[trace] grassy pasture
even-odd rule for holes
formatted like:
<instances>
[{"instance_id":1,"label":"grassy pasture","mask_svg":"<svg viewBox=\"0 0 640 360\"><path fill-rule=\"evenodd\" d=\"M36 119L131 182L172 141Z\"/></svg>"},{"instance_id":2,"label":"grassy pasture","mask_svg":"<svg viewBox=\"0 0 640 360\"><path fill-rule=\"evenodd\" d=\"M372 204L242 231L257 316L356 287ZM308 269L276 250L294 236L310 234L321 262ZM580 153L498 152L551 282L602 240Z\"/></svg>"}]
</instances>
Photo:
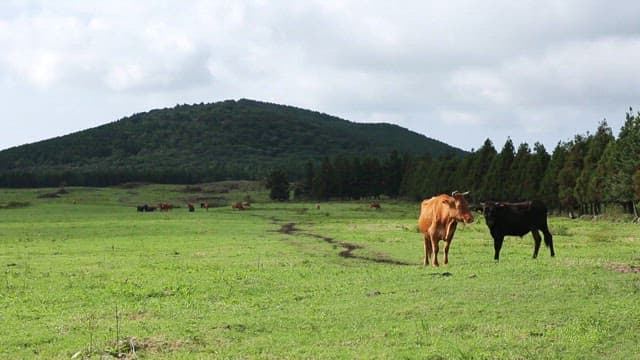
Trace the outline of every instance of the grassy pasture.
<instances>
[{"instance_id":1,"label":"grassy pasture","mask_svg":"<svg viewBox=\"0 0 640 360\"><path fill-rule=\"evenodd\" d=\"M476 223L458 228L450 253L450 265L437 268L422 268L422 243L416 228L418 204L403 202L382 202L382 210L369 209L366 203L353 202L307 203L269 203L265 193L250 187L191 187L148 185L131 188L86 189L70 188L58 197L38 197L57 190L0 190L0 358L191 358L532 359L627 359L640 357L640 238L637 224L583 221L555 217L549 218L557 255L552 259L544 246L537 260L531 260L533 238L506 238L499 265L494 263L491 238L480 215ZM249 211L233 210L228 206L188 213L183 203L209 197L222 204L250 197L256 201ZM167 201L183 206L170 212L136 213L134 205Z\"/></svg>"}]
</instances>

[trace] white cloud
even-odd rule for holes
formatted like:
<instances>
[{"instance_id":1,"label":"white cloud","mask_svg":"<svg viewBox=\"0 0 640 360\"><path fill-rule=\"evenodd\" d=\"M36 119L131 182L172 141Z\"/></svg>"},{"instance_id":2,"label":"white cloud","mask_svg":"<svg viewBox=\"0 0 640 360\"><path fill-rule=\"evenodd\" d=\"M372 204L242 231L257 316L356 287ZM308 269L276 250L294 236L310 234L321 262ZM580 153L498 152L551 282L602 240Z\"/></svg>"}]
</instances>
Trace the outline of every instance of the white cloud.
<instances>
[{"instance_id":1,"label":"white cloud","mask_svg":"<svg viewBox=\"0 0 640 360\"><path fill-rule=\"evenodd\" d=\"M9 76L28 81L38 88L61 86L68 88L103 87L117 91L141 88L184 86L182 78L194 72L201 74L206 72L206 58L199 49L188 29L184 30L152 18L133 22L121 17L86 17L80 12L63 16L38 14L31 17L21 17L5 23L0 29L2 42L5 49L4 55L0 55L2 62L9 64ZM187 80L196 85L208 79L199 80L192 77Z\"/></svg>"},{"instance_id":2,"label":"white cloud","mask_svg":"<svg viewBox=\"0 0 640 360\"><path fill-rule=\"evenodd\" d=\"M141 67L134 64L129 64L125 65L116 65L111 68L106 75L105 81L113 90L121 90L139 86L146 75L144 73Z\"/></svg>"},{"instance_id":3,"label":"white cloud","mask_svg":"<svg viewBox=\"0 0 640 360\"><path fill-rule=\"evenodd\" d=\"M485 121L482 117L475 113L462 111L452 110L445 110L440 113L439 117L445 124L450 125L484 125Z\"/></svg>"},{"instance_id":4,"label":"white cloud","mask_svg":"<svg viewBox=\"0 0 640 360\"><path fill-rule=\"evenodd\" d=\"M461 101L478 105L501 106L507 105L511 100L511 93L506 80L501 76L500 71L480 69L462 69L452 73L449 83L445 85L453 97Z\"/></svg>"}]
</instances>

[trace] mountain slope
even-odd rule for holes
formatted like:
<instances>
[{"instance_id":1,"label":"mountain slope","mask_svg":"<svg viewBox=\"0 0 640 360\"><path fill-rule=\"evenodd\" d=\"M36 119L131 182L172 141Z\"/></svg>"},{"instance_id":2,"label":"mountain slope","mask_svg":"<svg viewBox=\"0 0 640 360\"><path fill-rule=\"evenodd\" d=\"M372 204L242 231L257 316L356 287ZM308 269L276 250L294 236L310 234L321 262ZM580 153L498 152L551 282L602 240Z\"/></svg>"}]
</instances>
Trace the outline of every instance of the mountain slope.
<instances>
[{"instance_id":1,"label":"mountain slope","mask_svg":"<svg viewBox=\"0 0 640 360\"><path fill-rule=\"evenodd\" d=\"M392 150L413 155L430 154L435 157L447 154L462 155L463 151L395 125L387 124L363 124L351 122L320 113L293 107L242 99L237 101L231 100L210 104L184 105L141 113L98 127L63 136L13 148L0 152L0 186L16 186L7 182L9 178L20 179L52 177L48 182L61 180L70 184L87 185L101 185L87 179L102 176L104 185L124 181L163 181L193 182L237 178L259 178L275 167L285 167L292 175L301 174L305 163L335 156L386 158Z\"/></svg>"}]
</instances>

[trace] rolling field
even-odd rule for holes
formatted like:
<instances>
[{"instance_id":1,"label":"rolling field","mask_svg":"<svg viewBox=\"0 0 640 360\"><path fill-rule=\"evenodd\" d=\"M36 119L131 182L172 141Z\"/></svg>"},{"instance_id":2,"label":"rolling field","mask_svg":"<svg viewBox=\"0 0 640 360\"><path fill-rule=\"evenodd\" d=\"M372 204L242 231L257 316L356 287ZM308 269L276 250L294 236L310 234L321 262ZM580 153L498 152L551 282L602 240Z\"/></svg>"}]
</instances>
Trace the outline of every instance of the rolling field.
<instances>
[{"instance_id":1,"label":"rolling field","mask_svg":"<svg viewBox=\"0 0 640 360\"><path fill-rule=\"evenodd\" d=\"M422 240L416 229L419 203L382 201L382 210L369 209L365 202L320 203L267 203L265 193L235 187L208 194L221 205L251 197L255 201L250 210L240 211L224 206L188 213L184 202L198 199L206 189L151 185L132 188L70 188L58 197L38 197L55 189L21 190L0 189L0 358L22 359L183 358L281 359L285 358L352 359L640 359L640 224L549 218L557 257L550 258L548 248L541 248L538 259L532 260L533 238L506 238L499 263L494 263L492 240L480 214L473 224L458 227L450 252L450 265L437 268L422 267ZM182 206L169 212L137 213L134 205L166 201Z\"/></svg>"}]
</instances>

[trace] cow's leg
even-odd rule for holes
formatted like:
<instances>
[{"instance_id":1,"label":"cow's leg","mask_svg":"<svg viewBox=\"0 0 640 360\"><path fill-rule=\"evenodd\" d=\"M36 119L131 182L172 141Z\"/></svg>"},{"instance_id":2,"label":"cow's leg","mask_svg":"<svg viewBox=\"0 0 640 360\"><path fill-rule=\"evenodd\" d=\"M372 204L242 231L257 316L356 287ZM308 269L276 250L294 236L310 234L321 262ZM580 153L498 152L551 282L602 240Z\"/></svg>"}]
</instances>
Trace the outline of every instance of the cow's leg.
<instances>
[{"instance_id":1,"label":"cow's leg","mask_svg":"<svg viewBox=\"0 0 640 360\"><path fill-rule=\"evenodd\" d=\"M429 265L430 261L432 245L431 244L431 240L429 236L425 233L423 237L424 243L424 263L423 261L424 266L425 266Z\"/></svg>"},{"instance_id":2,"label":"cow's leg","mask_svg":"<svg viewBox=\"0 0 640 360\"><path fill-rule=\"evenodd\" d=\"M432 246L433 256L432 266L436 266L435 267L439 266L438 260L439 244L439 240L433 240L433 237L431 242Z\"/></svg>"},{"instance_id":3,"label":"cow's leg","mask_svg":"<svg viewBox=\"0 0 640 360\"><path fill-rule=\"evenodd\" d=\"M457 222L453 221L454 222L451 222L447 230L444 241L445 241L443 262L445 265L448 264L448 254L451 243L457 226Z\"/></svg>"},{"instance_id":4,"label":"cow's leg","mask_svg":"<svg viewBox=\"0 0 640 360\"><path fill-rule=\"evenodd\" d=\"M445 240L444 251L443 263L446 265L448 264L448 256L449 248L451 243L451 239L447 240Z\"/></svg>"},{"instance_id":5,"label":"cow's leg","mask_svg":"<svg viewBox=\"0 0 640 360\"><path fill-rule=\"evenodd\" d=\"M539 250L542 240L539 233L537 229L533 229L532 228L531 233L534 239L534 248L533 259L536 259L538 255Z\"/></svg>"},{"instance_id":6,"label":"cow's leg","mask_svg":"<svg viewBox=\"0 0 640 360\"><path fill-rule=\"evenodd\" d=\"M504 236L502 235L495 235L493 236L494 240L494 251L495 249L494 259L496 262L499 261L499 255L502 245L504 238Z\"/></svg>"},{"instance_id":7,"label":"cow's leg","mask_svg":"<svg viewBox=\"0 0 640 360\"><path fill-rule=\"evenodd\" d=\"M546 222L546 220L541 228L542 233L543 232L544 237L545 245L550 248L550 254L552 257L556 255L555 254L553 244L553 239L552 235L549 230Z\"/></svg>"}]
</instances>

